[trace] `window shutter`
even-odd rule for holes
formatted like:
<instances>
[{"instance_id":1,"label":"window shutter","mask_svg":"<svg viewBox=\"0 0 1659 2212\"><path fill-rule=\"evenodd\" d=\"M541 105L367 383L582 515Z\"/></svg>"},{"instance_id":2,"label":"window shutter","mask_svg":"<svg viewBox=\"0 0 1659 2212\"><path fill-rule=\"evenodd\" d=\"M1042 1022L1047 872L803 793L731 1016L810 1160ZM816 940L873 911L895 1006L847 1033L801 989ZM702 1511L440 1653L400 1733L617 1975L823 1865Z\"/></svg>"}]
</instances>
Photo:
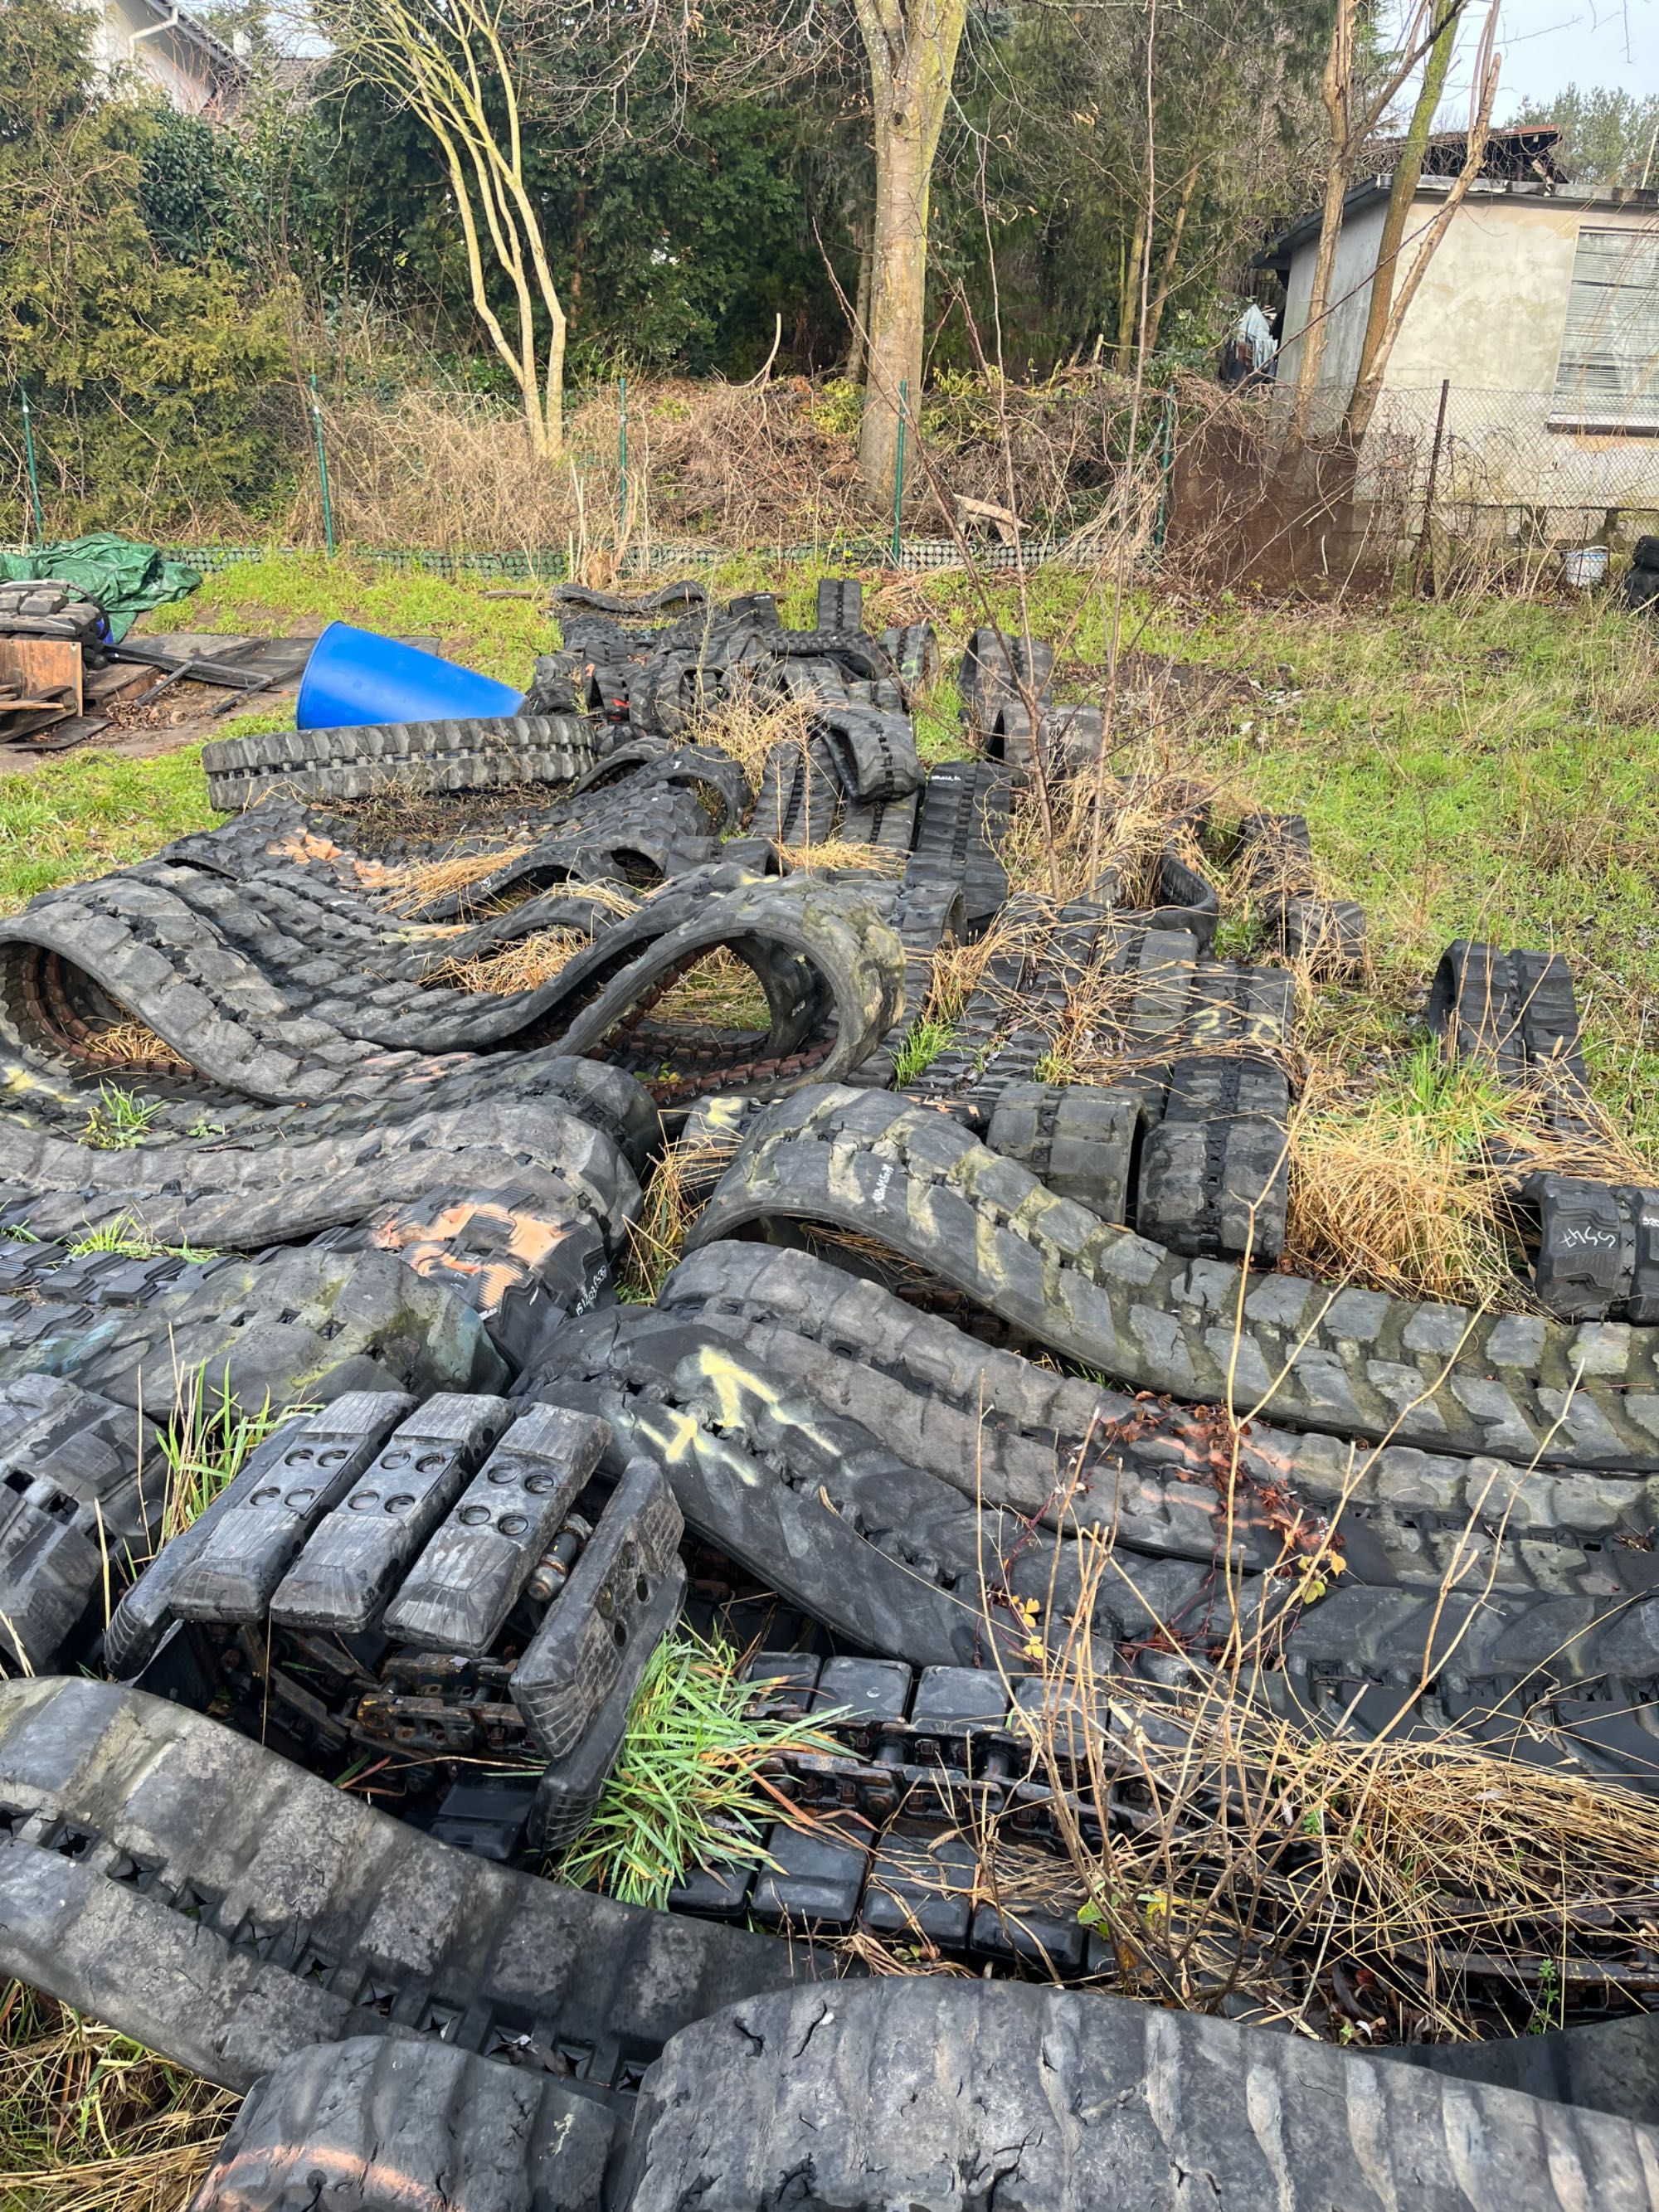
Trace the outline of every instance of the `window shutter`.
<instances>
[{"instance_id":1,"label":"window shutter","mask_svg":"<svg viewBox=\"0 0 1659 2212\"><path fill-rule=\"evenodd\" d=\"M1659 232L1585 229L1579 234L1556 385L1556 412L1589 427L1659 428Z\"/></svg>"}]
</instances>

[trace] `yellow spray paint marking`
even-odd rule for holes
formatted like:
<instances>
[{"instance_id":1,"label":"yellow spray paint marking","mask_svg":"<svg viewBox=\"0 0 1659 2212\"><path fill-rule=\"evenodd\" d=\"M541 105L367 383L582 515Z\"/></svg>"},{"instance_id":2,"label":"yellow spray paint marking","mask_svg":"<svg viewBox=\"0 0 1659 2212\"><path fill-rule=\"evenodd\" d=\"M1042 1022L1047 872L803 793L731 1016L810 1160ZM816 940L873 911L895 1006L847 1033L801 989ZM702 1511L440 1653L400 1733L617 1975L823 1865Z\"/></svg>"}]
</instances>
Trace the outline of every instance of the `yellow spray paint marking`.
<instances>
[{"instance_id":1,"label":"yellow spray paint marking","mask_svg":"<svg viewBox=\"0 0 1659 2212\"><path fill-rule=\"evenodd\" d=\"M805 1424L780 1413L783 1393L740 1365L732 1355L708 1346L698 1352L698 1371L714 1390L716 1409L714 1418L721 1427L747 1426L747 1405L756 1402L783 1419L813 1443L829 1449L830 1440Z\"/></svg>"},{"instance_id":2,"label":"yellow spray paint marking","mask_svg":"<svg viewBox=\"0 0 1659 2212\"><path fill-rule=\"evenodd\" d=\"M636 1417L640 1434L658 1448L666 1465L680 1464L689 1458L701 1461L703 1478L716 1485L720 1475L735 1475L744 1486L759 1488L761 1480L747 1461L714 1437L706 1436L695 1416L670 1408L662 1409L672 1426L653 1428L643 1416ZM710 1464L699 1445L720 1455L717 1463Z\"/></svg>"},{"instance_id":3,"label":"yellow spray paint marking","mask_svg":"<svg viewBox=\"0 0 1659 2212\"><path fill-rule=\"evenodd\" d=\"M666 1462L674 1465L695 1455L694 1448L700 1425L694 1416L674 1409L664 1408L664 1412L672 1427L655 1428L642 1416L638 1418L638 1425L642 1435L659 1448Z\"/></svg>"}]
</instances>

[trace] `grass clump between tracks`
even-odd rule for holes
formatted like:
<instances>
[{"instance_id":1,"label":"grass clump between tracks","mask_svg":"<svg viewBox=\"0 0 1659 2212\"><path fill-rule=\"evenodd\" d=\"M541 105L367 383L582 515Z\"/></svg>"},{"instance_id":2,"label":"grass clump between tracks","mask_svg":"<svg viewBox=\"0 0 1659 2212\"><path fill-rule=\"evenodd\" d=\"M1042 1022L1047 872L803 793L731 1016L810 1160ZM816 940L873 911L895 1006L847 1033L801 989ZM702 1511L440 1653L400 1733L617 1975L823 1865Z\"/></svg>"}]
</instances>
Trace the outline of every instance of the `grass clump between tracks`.
<instances>
[{"instance_id":1,"label":"grass clump between tracks","mask_svg":"<svg viewBox=\"0 0 1659 2212\"><path fill-rule=\"evenodd\" d=\"M628 1303L653 1304L665 1279L682 1257L691 1224L736 1153L738 1139L737 1130L713 1127L681 1138L666 1147L654 1166L647 1183L640 1218L628 1225L629 1247L619 1282L619 1295Z\"/></svg>"},{"instance_id":2,"label":"grass clump between tracks","mask_svg":"<svg viewBox=\"0 0 1659 2212\"><path fill-rule=\"evenodd\" d=\"M488 953L470 959L446 961L422 981L428 988L447 988L473 993L507 995L532 991L557 976L577 953L586 949L592 940L576 931L553 928L533 933Z\"/></svg>"},{"instance_id":3,"label":"grass clump between tracks","mask_svg":"<svg viewBox=\"0 0 1659 2212\"><path fill-rule=\"evenodd\" d=\"M768 1719L750 1712L759 1689L740 1677L740 1656L728 1645L683 1630L665 1639L648 1662L629 1717L620 1755L589 1827L557 1863L558 1879L661 1910L672 1887L693 1865L714 1869L771 1863L762 1842L766 1829L791 1809L769 1784L763 1771L768 1759L782 1751L829 1753L836 1747L822 1732L793 1719Z\"/></svg>"},{"instance_id":4,"label":"grass clump between tracks","mask_svg":"<svg viewBox=\"0 0 1659 2212\"><path fill-rule=\"evenodd\" d=\"M1276 1626L1229 1572L1214 1611L1235 1624L1229 1648L1181 1674L1182 1635L1172 1623L1156 1639L1171 1669L1165 1686L1102 1670L1091 1643L1091 1612L1133 1572L1094 1531L1083 1538L1080 1595L1065 1639L1038 1663L1045 1690L1018 1718L1032 1741L1036 1776L1049 1784L1067 1871L993 1826L979 1839L981 1885L1010 1917L1071 1909L1103 1939L1103 1987L1156 2003L1207 2012L1228 1997L1247 2001L1255 2019L1323 2039L1369 2046L1514 2036L1644 2001L1659 1810L1632 1790L1491 1748L1451 1725L1413 1725L1419 1682L1391 1686L1376 1735L1336 1733L1260 1694L1279 1646ZM1441 1594L1479 1585L1486 1533L1473 1513ZM1335 1532L1310 1552L1287 1548L1285 1564L1314 1589L1334 1561ZM1511 1705L1506 1717L1523 1743L1534 1739Z\"/></svg>"},{"instance_id":5,"label":"grass clump between tracks","mask_svg":"<svg viewBox=\"0 0 1659 2212\"><path fill-rule=\"evenodd\" d=\"M66 1245L70 1257L82 1257L95 1254L109 1254L130 1259L145 1259L167 1256L190 1262L204 1262L220 1256L215 1250L194 1248L185 1242L170 1245L143 1228L131 1215L122 1215L92 1228Z\"/></svg>"},{"instance_id":6,"label":"grass clump between tracks","mask_svg":"<svg viewBox=\"0 0 1659 2212\"><path fill-rule=\"evenodd\" d=\"M1434 1042L1425 1041L1385 1073L1369 1092L1352 1097L1340 1082L1308 1083L1290 1125L1287 1245L1293 1270L1321 1280L1354 1279L1395 1294L1498 1307L1514 1302L1523 1258L1506 1225L1504 1181L1492 1166L1486 1148L1506 1118L1506 1102L1497 1083L1478 1066L1448 1064Z\"/></svg>"},{"instance_id":7,"label":"grass clump between tracks","mask_svg":"<svg viewBox=\"0 0 1659 2212\"><path fill-rule=\"evenodd\" d=\"M159 1543L163 1545L193 1522L240 1473L250 1456L285 1420L318 1410L314 1406L273 1407L268 1395L258 1411L247 1412L231 1390L228 1375L216 1387L210 1382L204 1365L179 1377L175 1384L175 1412L161 1431L162 1522ZM149 1481L149 1471L141 1468L141 1480Z\"/></svg>"},{"instance_id":8,"label":"grass clump between tracks","mask_svg":"<svg viewBox=\"0 0 1659 2212\"><path fill-rule=\"evenodd\" d=\"M121 1151L137 1148L144 1141L161 1109L161 1100L143 1098L120 1085L106 1081L100 1083L98 1097L89 1108L81 1141L94 1151Z\"/></svg>"}]
</instances>

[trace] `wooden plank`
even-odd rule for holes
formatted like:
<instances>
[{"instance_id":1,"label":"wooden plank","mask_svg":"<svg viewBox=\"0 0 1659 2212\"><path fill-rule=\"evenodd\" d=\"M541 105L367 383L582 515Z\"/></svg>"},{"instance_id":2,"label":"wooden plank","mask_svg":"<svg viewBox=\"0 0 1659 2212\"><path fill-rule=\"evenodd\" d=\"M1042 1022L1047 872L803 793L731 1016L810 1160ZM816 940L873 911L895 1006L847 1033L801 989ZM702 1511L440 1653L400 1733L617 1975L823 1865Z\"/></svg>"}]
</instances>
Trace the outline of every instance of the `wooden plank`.
<instances>
[{"instance_id":1,"label":"wooden plank","mask_svg":"<svg viewBox=\"0 0 1659 2212\"><path fill-rule=\"evenodd\" d=\"M10 711L12 707L49 705L78 714L83 707L82 651L78 641L17 635L0 635L0 684L21 695L0 713Z\"/></svg>"}]
</instances>

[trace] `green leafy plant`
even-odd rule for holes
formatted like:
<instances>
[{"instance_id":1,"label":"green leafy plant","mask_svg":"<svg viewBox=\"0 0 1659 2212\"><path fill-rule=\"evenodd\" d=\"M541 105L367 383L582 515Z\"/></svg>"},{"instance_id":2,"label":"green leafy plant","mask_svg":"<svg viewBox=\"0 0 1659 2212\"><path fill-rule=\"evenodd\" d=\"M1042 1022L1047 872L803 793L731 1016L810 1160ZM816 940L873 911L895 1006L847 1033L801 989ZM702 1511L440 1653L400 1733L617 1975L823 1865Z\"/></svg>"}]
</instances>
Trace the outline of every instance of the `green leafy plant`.
<instances>
[{"instance_id":1,"label":"green leafy plant","mask_svg":"<svg viewBox=\"0 0 1659 2212\"><path fill-rule=\"evenodd\" d=\"M1565 1993L1561 1985L1561 1978L1553 1959L1545 1956L1540 1962L1538 1982L1539 1994L1525 2032L1528 2034L1546 2034L1559 2029L1564 2022Z\"/></svg>"},{"instance_id":2,"label":"green leafy plant","mask_svg":"<svg viewBox=\"0 0 1659 2212\"><path fill-rule=\"evenodd\" d=\"M273 1408L268 1394L257 1413L245 1413L231 1389L228 1373L216 1387L209 1384L204 1364L188 1377L179 1393L179 1411L161 1436L164 1492L161 1538L163 1544L188 1527L234 1478L254 1449L285 1420L312 1407Z\"/></svg>"},{"instance_id":3,"label":"green leafy plant","mask_svg":"<svg viewBox=\"0 0 1659 2212\"><path fill-rule=\"evenodd\" d=\"M66 1247L71 1257L80 1257L96 1253L107 1253L134 1259L169 1256L189 1261L206 1261L220 1256L215 1251L193 1248L186 1243L168 1245L143 1229L131 1215L123 1215L90 1230Z\"/></svg>"},{"instance_id":4,"label":"green leafy plant","mask_svg":"<svg viewBox=\"0 0 1659 2212\"><path fill-rule=\"evenodd\" d=\"M927 1016L915 1024L903 1039L895 1057L894 1075L895 1088L902 1089L916 1079L950 1044L954 1034L954 1024Z\"/></svg>"},{"instance_id":5,"label":"green leafy plant","mask_svg":"<svg viewBox=\"0 0 1659 2212\"><path fill-rule=\"evenodd\" d=\"M823 1753L834 1749L831 1740L797 1722L753 1717L747 1711L757 1690L739 1677L740 1657L729 1645L684 1631L664 1640L648 1663L631 1708L619 1757L590 1825L554 1869L559 1880L661 1910L671 1888L692 1864L712 1868L770 1863L759 1839L785 1808L760 1776L763 1761L784 1749Z\"/></svg>"},{"instance_id":6,"label":"green leafy plant","mask_svg":"<svg viewBox=\"0 0 1659 2212\"><path fill-rule=\"evenodd\" d=\"M91 1107L82 1134L82 1141L94 1149L116 1151L136 1148L142 1142L161 1109L161 1100L146 1100L108 1081L100 1084L98 1101Z\"/></svg>"}]
</instances>

